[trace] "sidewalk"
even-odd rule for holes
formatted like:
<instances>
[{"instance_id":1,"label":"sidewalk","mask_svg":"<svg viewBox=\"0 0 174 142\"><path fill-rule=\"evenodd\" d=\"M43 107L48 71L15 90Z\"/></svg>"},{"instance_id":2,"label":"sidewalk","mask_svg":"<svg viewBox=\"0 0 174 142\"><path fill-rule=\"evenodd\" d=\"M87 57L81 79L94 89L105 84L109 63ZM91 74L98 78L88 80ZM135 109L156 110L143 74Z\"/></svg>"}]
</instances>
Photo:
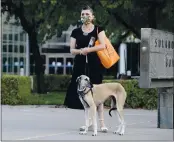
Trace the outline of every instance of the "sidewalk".
<instances>
[{"instance_id":1,"label":"sidewalk","mask_svg":"<svg viewBox=\"0 0 174 142\"><path fill-rule=\"evenodd\" d=\"M108 133L104 133L98 132L98 136L94 137L92 135L92 131L89 131L87 135L79 135L79 127L84 125L84 110L77 110L61 108L53 108L49 106L38 106L40 107L32 106L2 106L2 140L100 140L104 141L111 140L121 140L146 141L151 141L155 140L166 141L173 141L173 129L161 129L157 128L157 111L139 110L127 109L124 111L125 119L127 125L125 135L121 136L112 133L118 127L118 122L116 116L110 117L106 108L105 113L105 122L109 129Z\"/></svg>"}]
</instances>

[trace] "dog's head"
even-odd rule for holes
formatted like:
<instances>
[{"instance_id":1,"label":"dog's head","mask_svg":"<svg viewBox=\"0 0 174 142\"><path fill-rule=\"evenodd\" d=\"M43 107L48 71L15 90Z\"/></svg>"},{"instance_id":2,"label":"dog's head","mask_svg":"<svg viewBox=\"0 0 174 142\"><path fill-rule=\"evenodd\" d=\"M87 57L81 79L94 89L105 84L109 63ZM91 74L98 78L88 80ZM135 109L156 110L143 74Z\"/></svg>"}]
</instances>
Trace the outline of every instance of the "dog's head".
<instances>
[{"instance_id":1,"label":"dog's head","mask_svg":"<svg viewBox=\"0 0 174 142\"><path fill-rule=\"evenodd\" d=\"M77 77L76 81L78 85L78 90L85 90L85 88L88 88L86 87L91 88L93 87L93 85L90 81L90 78L89 77L85 75L80 75L82 76Z\"/></svg>"}]
</instances>

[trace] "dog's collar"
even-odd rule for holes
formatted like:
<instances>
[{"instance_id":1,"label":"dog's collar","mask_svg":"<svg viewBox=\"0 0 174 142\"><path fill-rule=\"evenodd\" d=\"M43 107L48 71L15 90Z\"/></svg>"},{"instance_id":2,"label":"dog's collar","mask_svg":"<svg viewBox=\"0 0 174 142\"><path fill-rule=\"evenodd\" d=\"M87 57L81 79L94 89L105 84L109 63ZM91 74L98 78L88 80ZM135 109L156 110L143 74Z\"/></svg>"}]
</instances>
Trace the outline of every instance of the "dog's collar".
<instances>
[{"instance_id":1,"label":"dog's collar","mask_svg":"<svg viewBox=\"0 0 174 142\"><path fill-rule=\"evenodd\" d=\"M86 91L88 92L85 92L87 88L88 87L84 88L83 90L78 90L78 94L83 97L88 93L89 93L90 90L92 94L93 97L93 93L92 88L88 88L90 89Z\"/></svg>"}]
</instances>

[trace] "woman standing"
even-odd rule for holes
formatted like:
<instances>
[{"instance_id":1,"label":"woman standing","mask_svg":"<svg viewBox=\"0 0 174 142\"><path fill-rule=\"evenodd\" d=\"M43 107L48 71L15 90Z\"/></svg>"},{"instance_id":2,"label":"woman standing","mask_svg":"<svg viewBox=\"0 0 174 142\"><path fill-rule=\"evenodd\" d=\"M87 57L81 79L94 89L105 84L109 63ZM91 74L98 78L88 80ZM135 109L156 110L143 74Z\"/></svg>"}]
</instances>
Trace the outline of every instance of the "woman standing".
<instances>
[{"instance_id":1,"label":"woman standing","mask_svg":"<svg viewBox=\"0 0 174 142\"><path fill-rule=\"evenodd\" d=\"M72 75L71 82L67 90L67 92L64 104L66 106L69 108L76 109L84 109L82 103L81 103L77 93L77 85L76 81L77 77L83 74L85 74L90 77L90 81L94 84L98 84L102 83L103 75L103 70L104 68L101 63L99 58L98 57L96 52L105 48L105 39L104 41L105 34L104 30L100 27L97 26L93 24L94 18L93 11L88 5L81 10L81 16L82 26L79 28L74 29L71 34L70 45L70 51L74 56L75 54L73 71ZM101 128L105 128L105 130L107 129L104 124L103 109L103 104L101 104L97 109L99 116L100 124ZM99 40L100 44L96 46L93 45L92 47L88 48L88 45L92 36L96 39L94 40ZM89 72L87 74L86 69L86 57L87 55L88 63L88 68Z\"/></svg>"}]
</instances>

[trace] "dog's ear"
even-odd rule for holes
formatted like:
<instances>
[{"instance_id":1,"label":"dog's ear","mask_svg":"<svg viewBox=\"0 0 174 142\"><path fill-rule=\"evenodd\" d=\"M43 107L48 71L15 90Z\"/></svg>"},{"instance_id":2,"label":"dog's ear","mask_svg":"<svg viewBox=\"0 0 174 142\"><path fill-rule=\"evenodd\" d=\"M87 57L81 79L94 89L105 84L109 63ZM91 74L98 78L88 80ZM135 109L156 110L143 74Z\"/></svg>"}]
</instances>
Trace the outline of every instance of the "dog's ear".
<instances>
[{"instance_id":1,"label":"dog's ear","mask_svg":"<svg viewBox=\"0 0 174 142\"><path fill-rule=\"evenodd\" d=\"M88 81L90 81L90 78L87 76Z\"/></svg>"},{"instance_id":2,"label":"dog's ear","mask_svg":"<svg viewBox=\"0 0 174 142\"><path fill-rule=\"evenodd\" d=\"M93 85L91 81L90 84L91 88L93 88Z\"/></svg>"},{"instance_id":3,"label":"dog's ear","mask_svg":"<svg viewBox=\"0 0 174 142\"><path fill-rule=\"evenodd\" d=\"M93 88L93 86L92 82L91 82L89 77L87 77L86 80L88 81L89 87L89 88Z\"/></svg>"},{"instance_id":4,"label":"dog's ear","mask_svg":"<svg viewBox=\"0 0 174 142\"><path fill-rule=\"evenodd\" d=\"M88 87L91 88L93 88L93 86L92 82L88 81L89 85Z\"/></svg>"},{"instance_id":5,"label":"dog's ear","mask_svg":"<svg viewBox=\"0 0 174 142\"><path fill-rule=\"evenodd\" d=\"M79 77L81 76L77 77L76 82L78 82L81 77Z\"/></svg>"}]
</instances>

